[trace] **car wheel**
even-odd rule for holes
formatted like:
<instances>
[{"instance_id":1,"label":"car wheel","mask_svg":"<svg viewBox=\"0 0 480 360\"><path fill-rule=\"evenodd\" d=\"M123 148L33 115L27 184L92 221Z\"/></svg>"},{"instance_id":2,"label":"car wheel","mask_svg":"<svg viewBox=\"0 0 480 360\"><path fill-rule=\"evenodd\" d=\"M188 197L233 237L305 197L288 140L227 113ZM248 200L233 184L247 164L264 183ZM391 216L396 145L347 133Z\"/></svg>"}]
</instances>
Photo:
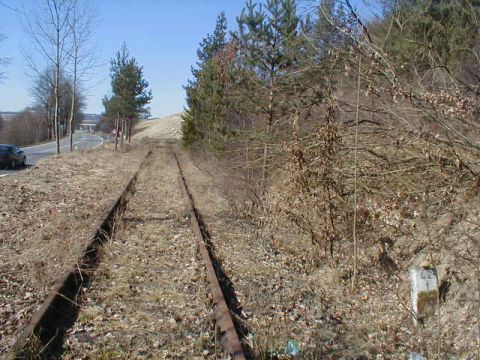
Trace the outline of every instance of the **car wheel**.
<instances>
[{"instance_id":1,"label":"car wheel","mask_svg":"<svg viewBox=\"0 0 480 360\"><path fill-rule=\"evenodd\" d=\"M24 167L26 166L26 159L25 156L20 164L23 168Z\"/></svg>"}]
</instances>

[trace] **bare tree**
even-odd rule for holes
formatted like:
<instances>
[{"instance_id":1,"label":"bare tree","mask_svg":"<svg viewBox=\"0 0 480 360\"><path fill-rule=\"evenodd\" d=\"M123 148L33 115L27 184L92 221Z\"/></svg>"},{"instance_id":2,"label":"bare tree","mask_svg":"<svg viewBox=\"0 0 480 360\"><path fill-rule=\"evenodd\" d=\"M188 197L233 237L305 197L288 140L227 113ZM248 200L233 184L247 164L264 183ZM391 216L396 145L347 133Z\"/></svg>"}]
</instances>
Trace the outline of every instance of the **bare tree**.
<instances>
[{"instance_id":1,"label":"bare tree","mask_svg":"<svg viewBox=\"0 0 480 360\"><path fill-rule=\"evenodd\" d=\"M48 68L41 73L36 77L33 85L30 91L30 95L33 97L36 104L44 109L45 119L45 124L47 128L48 139L52 139L55 135L53 119L52 112L53 105L54 83L55 76L53 68Z\"/></svg>"},{"instance_id":2,"label":"bare tree","mask_svg":"<svg viewBox=\"0 0 480 360\"><path fill-rule=\"evenodd\" d=\"M46 126L49 140L53 138L55 134L54 129L54 121L55 91L55 69L52 67L46 69L35 78L34 83L30 91L30 93L34 100L37 107L42 107L45 121L43 126ZM77 90L74 91L73 79L63 71L60 75L59 88L59 106L58 113L60 132L62 136L66 135L68 128L68 122L71 116L73 110L73 118L77 119L79 114L85 105L84 96ZM72 129L75 125L75 120L72 125ZM75 103L73 104L73 98L75 98Z\"/></svg>"},{"instance_id":3,"label":"bare tree","mask_svg":"<svg viewBox=\"0 0 480 360\"><path fill-rule=\"evenodd\" d=\"M69 26L71 34L72 49L71 53L72 71L72 95L71 110L69 118L69 124L70 150L73 151L73 125L75 114L76 98L76 94L78 90L78 84L87 71L93 67L95 62L93 56L86 48L88 42L93 34L93 26L95 18L95 13L94 8L88 0L84 2L77 0L73 0L72 13L70 17Z\"/></svg>"},{"instance_id":4,"label":"bare tree","mask_svg":"<svg viewBox=\"0 0 480 360\"><path fill-rule=\"evenodd\" d=\"M26 20L25 24L26 31L32 40L36 51L55 69L54 92L54 127L57 146L57 154L60 154L60 147L59 114L60 96L59 92L61 71L66 65L70 56L70 50L67 42L71 29L69 25L69 20L72 13L73 4L71 0L42 0L38 10L26 15ZM32 54L27 52L26 57L31 69L38 74L41 72Z\"/></svg>"}]
</instances>

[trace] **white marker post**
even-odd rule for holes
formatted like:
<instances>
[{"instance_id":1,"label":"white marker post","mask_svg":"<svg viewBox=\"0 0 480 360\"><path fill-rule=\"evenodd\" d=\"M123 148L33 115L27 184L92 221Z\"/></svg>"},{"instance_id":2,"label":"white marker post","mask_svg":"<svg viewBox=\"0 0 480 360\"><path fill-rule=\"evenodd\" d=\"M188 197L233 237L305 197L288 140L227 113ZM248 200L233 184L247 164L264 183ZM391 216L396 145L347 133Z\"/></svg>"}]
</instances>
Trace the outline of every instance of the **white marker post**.
<instances>
[{"instance_id":1,"label":"white marker post","mask_svg":"<svg viewBox=\"0 0 480 360\"><path fill-rule=\"evenodd\" d=\"M412 287L412 309L414 324L422 323L426 318L434 314L437 306L439 293L438 288L437 275L435 269L415 268L410 270L411 283Z\"/></svg>"},{"instance_id":2,"label":"white marker post","mask_svg":"<svg viewBox=\"0 0 480 360\"><path fill-rule=\"evenodd\" d=\"M408 359L409 360L426 360L423 356L422 354L418 353L410 353Z\"/></svg>"}]
</instances>

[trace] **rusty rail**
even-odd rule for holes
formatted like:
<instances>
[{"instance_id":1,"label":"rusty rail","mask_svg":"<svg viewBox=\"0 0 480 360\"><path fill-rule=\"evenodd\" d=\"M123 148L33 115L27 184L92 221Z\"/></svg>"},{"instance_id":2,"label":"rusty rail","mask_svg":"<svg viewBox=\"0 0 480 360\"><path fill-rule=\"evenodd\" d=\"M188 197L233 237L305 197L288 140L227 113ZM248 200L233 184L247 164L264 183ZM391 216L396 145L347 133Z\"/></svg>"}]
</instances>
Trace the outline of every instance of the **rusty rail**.
<instances>
[{"instance_id":1,"label":"rusty rail","mask_svg":"<svg viewBox=\"0 0 480 360\"><path fill-rule=\"evenodd\" d=\"M29 359L41 357L55 356L59 354L67 331L75 322L80 306L78 301L82 288L87 287L93 273L98 266L100 259L99 252L102 247L114 230L115 220L119 214L124 210L129 196L133 191L140 171L145 165L152 152L149 151L138 169L127 184L122 192L104 216L78 262L75 266L56 282L53 288L38 310L34 313L29 322L23 329L6 358L10 360L17 359Z\"/></svg>"},{"instance_id":2,"label":"rusty rail","mask_svg":"<svg viewBox=\"0 0 480 360\"><path fill-rule=\"evenodd\" d=\"M190 216L191 225L196 237L200 253L206 268L206 275L212 297L214 307L214 314L216 321L216 326L219 331L221 344L225 351L231 355L232 359L237 360L245 360L246 358L237 333L235 327L230 311L228 307L218 279L215 271L205 239L200 227L198 215L194 205L194 200L189 188L177 155L173 150L172 152L178 168L183 189L189 200L188 205Z\"/></svg>"}]
</instances>

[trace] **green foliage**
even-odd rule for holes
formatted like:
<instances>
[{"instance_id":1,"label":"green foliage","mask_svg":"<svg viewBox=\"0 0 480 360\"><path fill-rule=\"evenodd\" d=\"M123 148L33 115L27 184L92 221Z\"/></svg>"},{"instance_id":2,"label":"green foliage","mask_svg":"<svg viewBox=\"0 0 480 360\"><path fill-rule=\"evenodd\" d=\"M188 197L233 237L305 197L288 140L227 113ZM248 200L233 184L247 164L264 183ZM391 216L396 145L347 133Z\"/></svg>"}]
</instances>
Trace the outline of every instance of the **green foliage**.
<instances>
[{"instance_id":1,"label":"green foliage","mask_svg":"<svg viewBox=\"0 0 480 360\"><path fill-rule=\"evenodd\" d=\"M105 114L107 119L120 118L127 121L125 132L130 141L132 132L134 122L142 117L148 117L150 113L148 105L152 99L152 91L147 89L149 85L143 76L143 67L139 66L135 58L130 56L129 52L125 43L123 43L121 49L111 61L111 65L110 69L111 77L112 96L110 98L106 97L102 100L105 108Z\"/></svg>"},{"instance_id":2,"label":"green foliage","mask_svg":"<svg viewBox=\"0 0 480 360\"><path fill-rule=\"evenodd\" d=\"M285 104L278 95L283 92L288 92L289 81L288 74L295 69L304 53L303 51L304 44L298 32L300 25L300 20L297 15L296 2L292 0L268 0L265 6L257 4L249 0L237 20L239 29L236 36L240 45L240 56L243 74L242 85L246 89L237 102L241 106L243 101L250 106L250 116L260 119L266 116L265 135L269 138L271 127L275 118L282 110Z\"/></svg>"},{"instance_id":3,"label":"green foliage","mask_svg":"<svg viewBox=\"0 0 480 360\"><path fill-rule=\"evenodd\" d=\"M122 116L123 112L122 107L122 103L119 97L113 94L111 97L104 96L102 100L102 105L104 106L105 110L103 114L102 125L104 128L108 128L110 130L115 128L115 120L119 120Z\"/></svg>"},{"instance_id":4,"label":"green foliage","mask_svg":"<svg viewBox=\"0 0 480 360\"><path fill-rule=\"evenodd\" d=\"M271 0L267 1L266 8L249 0L238 19L239 31L238 38L245 52L244 60L246 64L251 66L260 76L269 79L276 76L278 71L284 70L295 62L297 54L295 51L295 44L298 39L297 32L300 22L296 12L296 3L292 0Z\"/></svg>"},{"instance_id":5,"label":"green foliage","mask_svg":"<svg viewBox=\"0 0 480 360\"><path fill-rule=\"evenodd\" d=\"M197 132L195 124L195 116L191 110L186 112L182 117L181 129L182 135L182 141L185 146L190 146L196 142L199 138L199 134Z\"/></svg>"},{"instance_id":6,"label":"green foliage","mask_svg":"<svg viewBox=\"0 0 480 360\"><path fill-rule=\"evenodd\" d=\"M268 0L265 6L257 4L250 0L246 5L238 19L238 30L228 42L226 34L226 20L224 14L220 14L213 34L206 37L200 44L200 48L197 53L199 61L198 68L192 70L193 78L185 87L187 98L187 106L182 125L183 143L187 146L200 142L215 152L222 151L226 140L239 133L239 123L231 119L267 117L267 134L276 114L285 112L288 107L277 94L283 91L292 91L292 77L287 76L297 68L306 55L306 40L298 34L301 25L310 26L308 22L302 24L297 14L296 4L295 0ZM228 124L229 120L235 123Z\"/></svg>"},{"instance_id":7,"label":"green foliage","mask_svg":"<svg viewBox=\"0 0 480 360\"><path fill-rule=\"evenodd\" d=\"M200 62L197 64L201 67L203 63L206 63L222 50L226 46L227 34L227 21L225 13L222 12L218 15L215 29L213 34L209 34L203 39L197 52L197 56Z\"/></svg>"},{"instance_id":8,"label":"green foliage","mask_svg":"<svg viewBox=\"0 0 480 360\"><path fill-rule=\"evenodd\" d=\"M149 85L143 76L143 67L138 65L135 58L130 56L125 42L120 51L118 51L115 58L111 62L111 83L113 95L116 99L115 103L122 116L129 119L135 119L140 117L149 115L149 109L147 106L150 102L152 98L151 90L147 90Z\"/></svg>"},{"instance_id":9,"label":"green foliage","mask_svg":"<svg viewBox=\"0 0 480 360\"><path fill-rule=\"evenodd\" d=\"M254 154L257 160L262 155L265 159L276 155L267 153L274 147L269 145L280 139L287 129L291 129L292 114L300 112L310 113L310 109L322 102L340 79L339 71L351 71L352 54L365 29L361 29L349 5L342 0L319 0L316 12L302 19L297 12L297 3L293 0L273 0L257 3L253 0L248 0L237 19L238 27L229 40L227 34L227 26L224 14L219 15L214 32L208 35L199 45L197 67L192 70L193 77L185 87L187 98L187 106L182 125L183 141L187 147L197 143L206 144L211 150L220 151L225 147L226 141L238 136L245 136L257 142L251 146L264 155ZM480 4L479 0L401 0L394 3L388 1L382 18L377 18L366 24L366 30L379 33L373 37L375 44L397 70L400 75L407 70L420 76L433 69L444 68L454 74L463 70L467 62L474 58L480 42L478 23ZM479 73L473 65L470 71L474 74Z\"/></svg>"},{"instance_id":10,"label":"green foliage","mask_svg":"<svg viewBox=\"0 0 480 360\"><path fill-rule=\"evenodd\" d=\"M214 33L209 35L200 43L200 47L197 53L199 61L197 69L192 69L193 78L185 87L187 98L187 108L182 120L182 138L185 146L190 146L199 141L205 142L210 150L217 152L222 151L225 138L227 134L224 117L225 101L225 90L228 70L222 60L225 54L223 52L227 46L227 36L226 32L227 26L225 14L221 13L218 17Z\"/></svg>"},{"instance_id":11,"label":"green foliage","mask_svg":"<svg viewBox=\"0 0 480 360\"><path fill-rule=\"evenodd\" d=\"M458 71L463 63L472 55L471 49L479 44L480 36L478 25L478 18L480 14L480 2L473 0L404 0L388 14L385 24L393 18L394 27L387 43L387 51L401 63L407 66L412 63L421 71L434 67L442 67L454 72Z\"/></svg>"}]
</instances>

